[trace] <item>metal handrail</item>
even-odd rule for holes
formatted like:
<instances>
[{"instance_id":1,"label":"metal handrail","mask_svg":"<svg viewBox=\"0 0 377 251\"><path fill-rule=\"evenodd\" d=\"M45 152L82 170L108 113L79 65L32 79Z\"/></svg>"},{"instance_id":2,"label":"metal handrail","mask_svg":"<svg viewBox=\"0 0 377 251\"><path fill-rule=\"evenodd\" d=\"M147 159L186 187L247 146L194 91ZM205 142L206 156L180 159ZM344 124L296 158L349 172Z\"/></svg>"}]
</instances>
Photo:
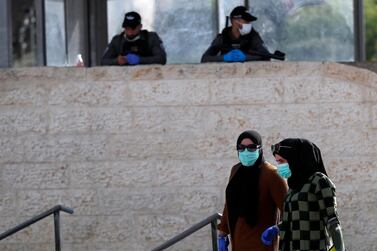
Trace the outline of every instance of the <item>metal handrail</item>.
<instances>
[{"instance_id":1,"label":"metal handrail","mask_svg":"<svg viewBox=\"0 0 377 251\"><path fill-rule=\"evenodd\" d=\"M60 239L60 211L67 212L65 213L73 214L73 209L66 207L62 205L57 205L52 208L36 216L35 216L28 220L8 230L1 234L0 235L0 240L1 240L8 237L25 228L39 221L52 214L54 214L54 219L55 241L55 249L56 251L60 251L61 250Z\"/></svg>"},{"instance_id":2,"label":"metal handrail","mask_svg":"<svg viewBox=\"0 0 377 251\"><path fill-rule=\"evenodd\" d=\"M157 247L156 247L150 251L160 251L165 249L173 245L178 242L197 231L205 226L209 224L211 224L212 245L213 251L217 251L217 220L222 216L220 213L216 213L197 223L192 226L186 230L170 239L165 242Z\"/></svg>"}]
</instances>

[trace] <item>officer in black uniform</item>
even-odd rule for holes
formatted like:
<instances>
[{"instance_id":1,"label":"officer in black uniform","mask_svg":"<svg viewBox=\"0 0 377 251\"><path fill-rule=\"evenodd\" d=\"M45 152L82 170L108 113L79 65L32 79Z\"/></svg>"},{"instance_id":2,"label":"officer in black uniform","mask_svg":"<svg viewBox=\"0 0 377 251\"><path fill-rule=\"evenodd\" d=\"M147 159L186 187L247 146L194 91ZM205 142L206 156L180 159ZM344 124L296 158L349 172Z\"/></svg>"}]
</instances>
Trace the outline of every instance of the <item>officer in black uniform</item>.
<instances>
[{"instance_id":1,"label":"officer in black uniform","mask_svg":"<svg viewBox=\"0 0 377 251\"><path fill-rule=\"evenodd\" d=\"M258 19L250 14L246 7L242 6L238 6L232 10L230 15L231 27L225 27L222 32L214 39L211 45L202 56L201 62L239 62L259 60L270 60L270 58L262 55L268 55L270 54L259 34L253 27L252 22Z\"/></svg>"},{"instance_id":2,"label":"officer in black uniform","mask_svg":"<svg viewBox=\"0 0 377 251\"><path fill-rule=\"evenodd\" d=\"M150 32L146 30L142 30L141 17L137 12L127 12L125 16L122 27L124 28L123 32L113 37L104 54L101 60L101 65L126 65L149 64L166 64L166 54L161 38L154 32Z\"/></svg>"}]
</instances>

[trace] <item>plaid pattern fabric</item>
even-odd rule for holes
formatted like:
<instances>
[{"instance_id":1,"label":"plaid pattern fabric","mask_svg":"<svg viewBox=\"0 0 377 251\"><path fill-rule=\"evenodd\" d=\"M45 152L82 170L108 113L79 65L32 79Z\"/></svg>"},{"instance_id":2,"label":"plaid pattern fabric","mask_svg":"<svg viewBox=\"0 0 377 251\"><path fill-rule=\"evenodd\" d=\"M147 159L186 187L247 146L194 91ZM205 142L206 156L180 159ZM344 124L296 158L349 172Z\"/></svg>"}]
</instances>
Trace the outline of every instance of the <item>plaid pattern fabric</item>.
<instances>
[{"instance_id":1,"label":"plaid pattern fabric","mask_svg":"<svg viewBox=\"0 0 377 251\"><path fill-rule=\"evenodd\" d=\"M285 199L283 217L282 222L279 226L281 239L284 239L284 250L297 251L306 251L310 250L321 251L327 251L329 247L329 237L326 228L335 218L337 221L335 186L328 177L321 173L317 172L310 177L308 182L298 191L289 190Z\"/></svg>"}]
</instances>

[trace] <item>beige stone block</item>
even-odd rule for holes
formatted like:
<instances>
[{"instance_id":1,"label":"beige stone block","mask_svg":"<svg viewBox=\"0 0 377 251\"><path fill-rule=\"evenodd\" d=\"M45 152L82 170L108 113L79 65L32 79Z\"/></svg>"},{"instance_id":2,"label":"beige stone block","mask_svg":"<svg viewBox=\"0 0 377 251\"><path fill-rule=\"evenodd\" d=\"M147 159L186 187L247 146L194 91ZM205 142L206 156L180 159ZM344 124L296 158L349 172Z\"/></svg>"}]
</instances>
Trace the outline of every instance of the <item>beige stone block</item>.
<instances>
[{"instance_id":1,"label":"beige stone block","mask_svg":"<svg viewBox=\"0 0 377 251\"><path fill-rule=\"evenodd\" d=\"M319 101L322 103L335 102L357 102L376 101L377 97L377 88L372 88L366 85L363 85L353 82L336 79L324 78L320 86L320 97Z\"/></svg>"},{"instance_id":2,"label":"beige stone block","mask_svg":"<svg viewBox=\"0 0 377 251\"><path fill-rule=\"evenodd\" d=\"M371 126L373 129L377 129L377 105L375 104L376 105L372 105L371 110L371 120L372 118Z\"/></svg>"},{"instance_id":3,"label":"beige stone block","mask_svg":"<svg viewBox=\"0 0 377 251\"><path fill-rule=\"evenodd\" d=\"M116 189L110 188L98 190L100 203L101 201L101 213L107 215L121 215L125 212L131 213L132 212L137 212L137 214L155 212L178 213L182 207L182 201L177 196L176 191L170 189L158 188L137 188L135 187L131 189L129 188Z\"/></svg>"},{"instance_id":4,"label":"beige stone block","mask_svg":"<svg viewBox=\"0 0 377 251\"><path fill-rule=\"evenodd\" d=\"M325 64L324 70L323 72L324 76L327 76L331 78L343 80L348 82L358 83L375 88L377 87L377 74L371 71L353 66L336 63L331 63L329 62Z\"/></svg>"},{"instance_id":5,"label":"beige stone block","mask_svg":"<svg viewBox=\"0 0 377 251\"><path fill-rule=\"evenodd\" d=\"M248 78L279 78L298 75L300 74L299 67L300 63L296 62L272 62L260 61L258 62L248 62L244 64L245 70L245 77ZM318 69L318 65L316 65L314 70ZM313 68L310 69L313 70Z\"/></svg>"},{"instance_id":6,"label":"beige stone block","mask_svg":"<svg viewBox=\"0 0 377 251\"><path fill-rule=\"evenodd\" d=\"M371 112L370 104L366 103L325 103L320 105L321 114L320 117L320 123L321 127L326 128L339 129L344 127L351 128L371 128Z\"/></svg>"},{"instance_id":7,"label":"beige stone block","mask_svg":"<svg viewBox=\"0 0 377 251\"><path fill-rule=\"evenodd\" d=\"M49 133L77 133L100 132L117 132L119 133L126 132L131 129L132 123L132 115L130 109L114 108L101 108L93 109L71 108L68 109L64 108L52 108L50 111L50 116Z\"/></svg>"},{"instance_id":8,"label":"beige stone block","mask_svg":"<svg viewBox=\"0 0 377 251\"><path fill-rule=\"evenodd\" d=\"M135 235L134 226L132 215L126 215L124 216L90 216L92 217L82 216L78 217L74 216L64 219L64 224L62 228L62 235L65 243L70 243L90 244L99 243L106 243L110 244L113 242L122 242L125 244L132 241Z\"/></svg>"},{"instance_id":9,"label":"beige stone block","mask_svg":"<svg viewBox=\"0 0 377 251\"><path fill-rule=\"evenodd\" d=\"M160 215L147 215L139 214L136 218L137 233L139 240L149 243L161 244L162 242L183 231L190 226L188 221L185 216L179 215L180 216L164 214Z\"/></svg>"},{"instance_id":10,"label":"beige stone block","mask_svg":"<svg viewBox=\"0 0 377 251\"><path fill-rule=\"evenodd\" d=\"M53 243L54 239L54 233L53 235L54 227L54 223L53 216L45 218L14 234L1 241L1 243L12 244L11 246L16 247L19 245L18 247L23 248L23 244L38 243L40 244L45 243L49 243L47 242ZM1 217L0 231L2 233L28 220L33 216L26 217L22 217L18 216L18 217L13 216L11 217ZM50 246L50 249L54 247L55 246Z\"/></svg>"},{"instance_id":11,"label":"beige stone block","mask_svg":"<svg viewBox=\"0 0 377 251\"><path fill-rule=\"evenodd\" d=\"M260 61L262 62L250 62L246 64L245 65L245 77L250 78L264 78L267 76L276 77L274 78L285 77L290 75L294 75L297 71L297 63L293 62L287 62L286 64L282 64L277 62L264 62Z\"/></svg>"},{"instance_id":12,"label":"beige stone block","mask_svg":"<svg viewBox=\"0 0 377 251\"><path fill-rule=\"evenodd\" d=\"M347 233L353 235L351 236L360 235L366 237L370 236L376 230L376 226L377 222L376 218L372 212L368 212L371 208L364 209L361 204L357 209L349 210L345 210L341 211L342 215L340 216L342 227L342 229L347 229ZM368 245L366 242L364 245Z\"/></svg>"},{"instance_id":13,"label":"beige stone block","mask_svg":"<svg viewBox=\"0 0 377 251\"><path fill-rule=\"evenodd\" d=\"M118 107L120 108L103 108L90 111L90 131L99 132L103 132L112 133L114 132L119 133L123 133L128 132L132 127L132 113L130 109L126 108Z\"/></svg>"},{"instance_id":14,"label":"beige stone block","mask_svg":"<svg viewBox=\"0 0 377 251\"><path fill-rule=\"evenodd\" d=\"M119 135L109 138L108 148L106 150L106 154L113 159L130 159L134 160L155 159L159 160L172 158L177 159L191 159L222 158L226 158L234 155L230 155L233 144L233 142L230 144L227 136L223 135L214 135L213 137L201 135L201 131L196 134L156 134L134 135ZM144 143L148 141L148 145Z\"/></svg>"},{"instance_id":15,"label":"beige stone block","mask_svg":"<svg viewBox=\"0 0 377 251\"><path fill-rule=\"evenodd\" d=\"M0 156L0 163L11 162L18 162L23 160L24 158L24 151L23 144L24 142L21 137L11 136L3 136L1 137L0 138L0 149L1 147Z\"/></svg>"},{"instance_id":16,"label":"beige stone block","mask_svg":"<svg viewBox=\"0 0 377 251\"><path fill-rule=\"evenodd\" d=\"M233 159L224 159L202 160L173 160L159 161L156 163L155 170L156 186L165 187L199 187L204 185L207 186L223 186L227 183L230 173L231 167L237 163L237 157L235 152Z\"/></svg>"},{"instance_id":17,"label":"beige stone block","mask_svg":"<svg viewBox=\"0 0 377 251\"><path fill-rule=\"evenodd\" d=\"M119 187L127 187L131 188L138 187L147 187L152 185L155 179L155 175L154 173L156 162L147 161L133 161L111 162L94 162L72 163L70 166L70 171L71 175L70 180L72 188L86 188Z\"/></svg>"},{"instance_id":18,"label":"beige stone block","mask_svg":"<svg viewBox=\"0 0 377 251\"><path fill-rule=\"evenodd\" d=\"M376 238L377 237L373 234L368 235L354 234L350 234L346 232L349 230L344 230L345 234L344 235L345 243L345 247L349 250L354 250L373 251L377 251Z\"/></svg>"},{"instance_id":19,"label":"beige stone block","mask_svg":"<svg viewBox=\"0 0 377 251\"><path fill-rule=\"evenodd\" d=\"M320 103L320 92L321 84L324 80L318 76L311 77L301 76L299 77L287 77L282 80L282 84L284 89L283 92L283 99L284 103L303 103L307 104L312 103Z\"/></svg>"},{"instance_id":20,"label":"beige stone block","mask_svg":"<svg viewBox=\"0 0 377 251\"><path fill-rule=\"evenodd\" d=\"M2 83L0 86L0 105L19 106L44 106L47 102L47 97L48 91L43 86L35 85L28 85L18 82L12 82L8 79L6 83Z\"/></svg>"},{"instance_id":21,"label":"beige stone block","mask_svg":"<svg viewBox=\"0 0 377 251\"><path fill-rule=\"evenodd\" d=\"M71 109L67 108L58 108L52 107L49 111L49 133L55 134L58 133L84 133L90 131L91 123L90 112L88 109L72 108Z\"/></svg>"},{"instance_id":22,"label":"beige stone block","mask_svg":"<svg viewBox=\"0 0 377 251\"><path fill-rule=\"evenodd\" d=\"M318 134L319 138L321 142L321 151L327 153L327 155L331 157L340 155L345 156L353 156L356 154L362 156L374 155L376 151L375 141L377 140L375 134L365 129L357 129L345 127L341 129L322 129L320 134Z\"/></svg>"},{"instance_id":23,"label":"beige stone block","mask_svg":"<svg viewBox=\"0 0 377 251\"><path fill-rule=\"evenodd\" d=\"M209 187L205 187L187 188L183 188L179 190L178 198L180 198L180 204L182 204L182 208L181 212L189 215L192 214L199 214L203 215L208 214L208 216L222 209L223 201L220 201L220 195L224 192L214 187Z\"/></svg>"},{"instance_id":24,"label":"beige stone block","mask_svg":"<svg viewBox=\"0 0 377 251\"><path fill-rule=\"evenodd\" d=\"M211 92L211 104L226 104L237 105L256 104L261 103L265 104L272 103L278 103L282 102L284 93L281 81L279 79L259 78L235 78L231 79L228 79L213 81L210 86Z\"/></svg>"},{"instance_id":25,"label":"beige stone block","mask_svg":"<svg viewBox=\"0 0 377 251\"><path fill-rule=\"evenodd\" d=\"M97 190L87 190L83 189L79 190L50 190L23 190L19 191L18 195L18 204L23 210L21 213L26 216L31 216L42 212L51 208L56 205L60 204L68 207L74 209L74 215L97 215L99 211L98 210L99 203L97 194Z\"/></svg>"},{"instance_id":26,"label":"beige stone block","mask_svg":"<svg viewBox=\"0 0 377 251\"><path fill-rule=\"evenodd\" d=\"M356 154L367 157L371 156L375 156L377 149L375 142L377 141L377 136L375 132L361 128L354 129L354 128L343 127L342 129L335 129L321 130L320 138L323 152L327 152L330 157L334 156L338 156L340 154L343 156L353 156Z\"/></svg>"},{"instance_id":27,"label":"beige stone block","mask_svg":"<svg viewBox=\"0 0 377 251\"><path fill-rule=\"evenodd\" d=\"M85 80L86 74L86 68L70 67L26 67L24 68L16 68L8 69L0 71L0 80L6 80L10 79L14 81L22 80L31 81L29 80L50 79L56 79L65 80L68 75L71 80L81 81Z\"/></svg>"},{"instance_id":28,"label":"beige stone block","mask_svg":"<svg viewBox=\"0 0 377 251\"><path fill-rule=\"evenodd\" d=\"M107 143L107 135L96 135L94 138L93 135L69 135L63 136L57 135L48 137L39 136L33 136L23 137L24 141L24 149L25 155L24 159L27 161L64 161L101 160L106 157L104 150Z\"/></svg>"},{"instance_id":29,"label":"beige stone block","mask_svg":"<svg viewBox=\"0 0 377 251\"><path fill-rule=\"evenodd\" d=\"M13 108L11 109L5 108L0 110L0 134L5 135L19 134L26 133L45 133L47 129L47 112L42 110L40 111L32 109L17 109Z\"/></svg>"},{"instance_id":30,"label":"beige stone block","mask_svg":"<svg viewBox=\"0 0 377 251\"><path fill-rule=\"evenodd\" d=\"M49 105L61 105L65 107L69 105L82 106L91 106L89 107L97 106L128 104L130 97L129 91L127 87L127 83L118 81L116 82L75 82L69 81L67 82L61 82L60 84L53 86L51 91L49 95Z\"/></svg>"},{"instance_id":31,"label":"beige stone block","mask_svg":"<svg viewBox=\"0 0 377 251\"><path fill-rule=\"evenodd\" d=\"M19 249L16 250L33 251L50 251L54 249L55 247L55 243L56 242L52 241L48 243L34 243L31 241L30 243L20 244L16 244ZM64 244L61 244L61 247L64 248ZM0 249L2 250L1 247Z\"/></svg>"},{"instance_id":32,"label":"beige stone block","mask_svg":"<svg viewBox=\"0 0 377 251\"><path fill-rule=\"evenodd\" d=\"M1 243L0 246L0 250L5 251L25 251L25 247L23 245L15 243Z\"/></svg>"},{"instance_id":33,"label":"beige stone block","mask_svg":"<svg viewBox=\"0 0 377 251\"><path fill-rule=\"evenodd\" d=\"M120 251L118 250L127 251L139 251L148 250L142 245L145 245L145 242L138 242L136 238L135 238L122 242L107 242L97 243L95 242L83 244L77 243L64 243L64 251L94 251L92 250L101 251Z\"/></svg>"},{"instance_id":34,"label":"beige stone block","mask_svg":"<svg viewBox=\"0 0 377 251\"><path fill-rule=\"evenodd\" d=\"M6 188L11 189L47 189L68 188L69 184L69 168L67 164L58 163L40 164L21 163L19 164L4 164L1 177L2 183L4 183Z\"/></svg>"},{"instance_id":35,"label":"beige stone block","mask_svg":"<svg viewBox=\"0 0 377 251\"><path fill-rule=\"evenodd\" d=\"M207 82L196 80L183 80L179 81L167 80L161 81L134 81L129 84L129 88L131 93L131 97L132 105L137 106L151 106L166 105L170 106L181 105L198 105L207 104L209 99L209 86Z\"/></svg>"},{"instance_id":36,"label":"beige stone block","mask_svg":"<svg viewBox=\"0 0 377 251\"><path fill-rule=\"evenodd\" d=\"M166 107L161 106L157 107L136 107L132 109L134 115L133 130L136 131L154 133L160 132L161 133L188 132L195 133L203 129L205 121L207 117L206 108L197 106L186 106Z\"/></svg>"},{"instance_id":37,"label":"beige stone block","mask_svg":"<svg viewBox=\"0 0 377 251\"><path fill-rule=\"evenodd\" d=\"M360 153L356 155L352 155L348 156L340 155L327 158L324 160L326 169L329 175L334 182L336 186L342 189L353 189L357 188L360 183L365 185L367 187L374 187L374 184L377 179L377 174L374 169L377 168L376 158L372 156L362 156L361 150Z\"/></svg>"},{"instance_id":38,"label":"beige stone block","mask_svg":"<svg viewBox=\"0 0 377 251\"><path fill-rule=\"evenodd\" d=\"M270 129L275 130L285 130L285 128L290 128L290 130L310 129L314 129L318 126L319 118L319 106L316 104L270 104L266 105L255 105L223 107L221 106L213 108L208 112L208 117L207 121L208 123L205 128L209 130L212 124L214 129L219 130L228 130L230 129L239 133L247 129L262 130L262 129L266 130Z\"/></svg>"},{"instance_id":39,"label":"beige stone block","mask_svg":"<svg viewBox=\"0 0 377 251\"><path fill-rule=\"evenodd\" d=\"M164 73L165 73L162 66L140 66L130 70L130 76L132 80L160 80L165 79Z\"/></svg>"},{"instance_id":40,"label":"beige stone block","mask_svg":"<svg viewBox=\"0 0 377 251\"><path fill-rule=\"evenodd\" d=\"M167 65L164 69L164 73L165 79L177 79L181 80L190 79L201 79L205 80L214 79L224 79L239 78L244 75L244 68L243 64L239 63L230 63L232 64L224 63L207 63L205 64L179 65Z\"/></svg>"},{"instance_id":41,"label":"beige stone block","mask_svg":"<svg viewBox=\"0 0 377 251\"><path fill-rule=\"evenodd\" d=\"M102 67L93 67L87 68L86 75L86 79L88 83L100 81L112 81L127 82L131 77L130 72L132 71L131 67L108 66L105 66L107 67L100 66Z\"/></svg>"},{"instance_id":42,"label":"beige stone block","mask_svg":"<svg viewBox=\"0 0 377 251\"><path fill-rule=\"evenodd\" d=\"M0 216L2 217L15 215L14 214L19 211L19 209L17 206L17 198L16 191L13 190L13 191L7 187L8 188L0 191L2 191L2 195L0 198Z\"/></svg>"}]
</instances>

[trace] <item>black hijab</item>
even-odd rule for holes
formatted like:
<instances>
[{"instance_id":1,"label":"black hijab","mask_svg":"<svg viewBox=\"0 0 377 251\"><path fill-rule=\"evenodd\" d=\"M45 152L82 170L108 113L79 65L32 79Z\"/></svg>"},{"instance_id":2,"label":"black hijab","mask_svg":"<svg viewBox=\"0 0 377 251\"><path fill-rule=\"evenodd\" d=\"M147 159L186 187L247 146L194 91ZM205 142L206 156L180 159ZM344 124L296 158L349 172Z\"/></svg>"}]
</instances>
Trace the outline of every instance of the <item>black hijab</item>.
<instances>
[{"instance_id":1,"label":"black hijab","mask_svg":"<svg viewBox=\"0 0 377 251\"><path fill-rule=\"evenodd\" d=\"M288 184L291 189L300 189L315 172L320 172L327 175L322 159L320 149L313 143L308 140L304 139L296 138L287 138L275 145L275 151L273 151L273 155L277 154L281 156L288 161L289 166L291 170L292 174L290 178L288 178Z\"/></svg>"},{"instance_id":2,"label":"black hijab","mask_svg":"<svg viewBox=\"0 0 377 251\"><path fill-rule=\"evenodd\" d=\"M239 163L240 167L229 182L226 191L226 201L227 205L229 222L231 234L233 234L234 228L238 217L243 216L247 223L252 226L256 225L257 220L258 200L259 196L258 191L260 166L264 161L262 149L259 149L259 157L253 166L246 167ZM247 138L252 140L254 144L262 146L262 142L260 134L258 132L250 130L251 131L246 131L240 134L237 141L237 145L241 143L243 139Z\"/></svg>"}]
</instances>

